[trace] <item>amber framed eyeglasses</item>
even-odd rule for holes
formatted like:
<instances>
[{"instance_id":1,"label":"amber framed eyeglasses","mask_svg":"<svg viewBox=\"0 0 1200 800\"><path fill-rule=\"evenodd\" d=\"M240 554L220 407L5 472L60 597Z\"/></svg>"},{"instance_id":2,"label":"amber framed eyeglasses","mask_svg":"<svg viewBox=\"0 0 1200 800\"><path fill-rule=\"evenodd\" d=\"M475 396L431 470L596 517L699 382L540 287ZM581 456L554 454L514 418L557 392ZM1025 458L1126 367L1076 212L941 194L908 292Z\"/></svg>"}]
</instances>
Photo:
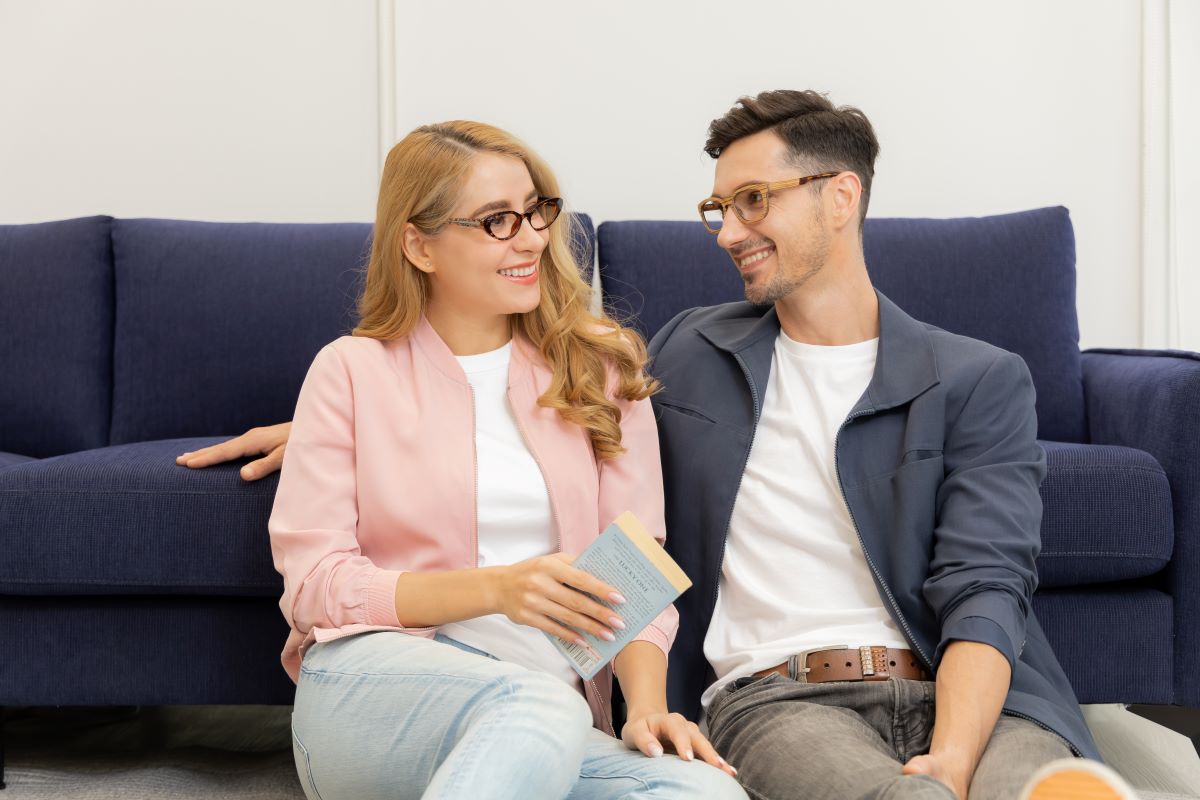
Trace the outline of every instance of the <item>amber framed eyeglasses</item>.
<instances>
[{"instance_id":1,"label":"amber framed eyeglasses","mask_svg":"<svg viewBox=\"0 0 1200 800\"><path fill-rule=\"evenodd\" d=\"M698 208L703 223L706 229L714 235L720 232L724 218L731 206L742 223L750 224L760 221L766 216L769 210L771 193L807 184L817 180L837 176L841 172L825 172L818 174L775 182L750 184L740 187L729 197L712 196L700 202Z\"/></svg>"},{"instance_id":2,"label":"amber framed eyeglasses","mask_svg":"<svg viewBox=\"0 0 1200 800\"><path fill-rule=\"evenodd\" d=\"M563 200L557 197L540 198L535 206L527 212L505 211L493 213L477 219L454 218L447 221L460 226L481 228L490 236L501 241L508 240L516 236L524 222L528 221L533 229L539 231L546 229L558 218L563 206Z\"/></svg>"}]
</instances>

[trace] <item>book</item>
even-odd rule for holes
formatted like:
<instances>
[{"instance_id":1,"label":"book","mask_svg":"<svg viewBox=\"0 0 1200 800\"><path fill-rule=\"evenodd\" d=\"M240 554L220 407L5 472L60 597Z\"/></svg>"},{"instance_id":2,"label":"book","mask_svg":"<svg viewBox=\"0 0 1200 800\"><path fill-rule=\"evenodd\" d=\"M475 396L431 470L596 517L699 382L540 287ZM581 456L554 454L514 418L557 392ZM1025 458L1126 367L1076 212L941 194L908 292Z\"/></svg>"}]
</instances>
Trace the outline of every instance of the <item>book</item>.
<instances>
[{"instance_id":1,"label":"book","mask_svg":"<svg viewBox=\"0 0 1200 800\"><path fill-rule=\"evenodd\" d=\"M577 631L588 644L586 648L547 634L554 645L584 680L589 680L662 611L691 585L691 580L650 534L632 512L626 512L609 525L586 550L574 560L573 565L614 587L627 601L617 606L605 598L589 597L611 610L625 622L625 630L614 630L615 641L611 642Z\"/></svg>"}]
</instances>

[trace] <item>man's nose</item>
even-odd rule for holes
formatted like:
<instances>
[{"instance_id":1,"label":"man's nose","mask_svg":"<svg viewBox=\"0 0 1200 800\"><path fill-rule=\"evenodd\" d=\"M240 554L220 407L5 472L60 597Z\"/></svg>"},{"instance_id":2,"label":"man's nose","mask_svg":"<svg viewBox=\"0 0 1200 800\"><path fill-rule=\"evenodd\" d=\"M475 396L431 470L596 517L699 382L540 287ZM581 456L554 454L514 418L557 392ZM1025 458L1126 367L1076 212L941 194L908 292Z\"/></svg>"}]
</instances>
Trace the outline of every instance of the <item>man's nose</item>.
<instances>
[{"instance_id":1,"label":"man's nose","mask_svg":"<svg viewBox=\"0 0 1200 800\"><path fill-rule=\"evenodd\" d=\"M749 230L733 210L729 209L724 216L721 228L718 234L717 239L718 245L727 250L746 240L750 232Z\"/></svg>"}]
</instances>

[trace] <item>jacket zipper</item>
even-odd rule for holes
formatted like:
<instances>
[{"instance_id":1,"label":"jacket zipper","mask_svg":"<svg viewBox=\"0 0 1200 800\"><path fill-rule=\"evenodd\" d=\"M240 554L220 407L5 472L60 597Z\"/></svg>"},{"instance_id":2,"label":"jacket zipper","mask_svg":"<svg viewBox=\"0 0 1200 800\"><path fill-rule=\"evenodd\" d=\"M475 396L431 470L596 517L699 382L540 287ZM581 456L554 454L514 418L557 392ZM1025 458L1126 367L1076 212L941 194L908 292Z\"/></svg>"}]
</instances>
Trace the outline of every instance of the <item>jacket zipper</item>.
<instances>
[{"instance_id":1,"label":"jacket zipper","mask_svg":"<svg viewBox=\"0 0 1200 800\"><path fill-rule=\"evenodd\" d=\"M734 353L734 357L742 371L751 391L754 414L754 419L751 431L750 443L746 450L734 495L735 501L740 489L756 435L758 425L761 412L760 402L756 387L746 366L740 354ZM734 508L731 507L725 530L722 538L717 578L712 594L713 606L715 606L718 597L720 576L723 565L728 536L731 525Z\"/></svg>"},{"instance_id":2,"label":"jacket zipper","mask_svg":"<svg viewBox=\"0 0 1200 800\"><path fill-rule=\"evenodd\" d=\"M542 476L547 489L547 493L556 535L557 552L563 552L563 539L561 525L545 469L516 411L510 395L508 395L509 404L513 414L513 418L522 437ZM587 683L595 695L597 707L600 711L610 734L615 738L616 734L610 715L605 707L598 686L593 679L589 679Z\"/></svg>"},{"instance_id":3,"label":"jacket zipper","mask_svg":"<svg viewBox=\"0 0 1200 800\"><path fill-rule=\"evenodd\" d=\"M1022 719L1029 722L1061 739L1069 748L1075 757L1083 757L1083 753L1071 742L1059 733L1040 721L1019 712L1002 709L1001 714Z\"/></svg>"},{"instance_id":4,"label":"jacket zipper","mask_svg":"<svg viewBox=\"0 0 1200 800\"><path fill-rule=\"evenodd\" d=\"M478 523L478 506L479 482L477 427L476 394L473 386L469 386L471 396L472 414L472 437L474 494L472 539L474 555L474 567L479 568Z\"/></svg>"},{"instance_id":5,"label":"jacket zipper","mask_svg":"<svg viewBox=\"0 0 1200 800\"><path fill-rule=\"evenodd\" d=\"M846 496L840 469L839 446L841 433L850 422L859 417L874 413L875 412L863 410L852 414L839 426L834 443L835 471L841 496L846 507L854 530L865 558L878 584L882 587L891 606L908 640L925 664L930 674L933 674L932 662L920 646L891 591L882 578L869 552L866 547L852 509Z\"/></svg>"}]
</instances>

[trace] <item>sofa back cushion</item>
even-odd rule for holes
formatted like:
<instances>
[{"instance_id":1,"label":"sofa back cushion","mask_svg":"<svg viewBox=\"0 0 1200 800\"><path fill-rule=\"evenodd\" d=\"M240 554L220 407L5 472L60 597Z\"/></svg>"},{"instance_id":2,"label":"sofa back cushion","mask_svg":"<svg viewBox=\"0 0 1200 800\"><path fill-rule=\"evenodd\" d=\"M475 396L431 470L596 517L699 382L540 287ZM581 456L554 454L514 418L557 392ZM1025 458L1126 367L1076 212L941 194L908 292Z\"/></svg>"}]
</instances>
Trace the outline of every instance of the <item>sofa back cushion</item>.
<instances>
[{"instance_id":1,"label":"sofa back cushion","mask_svg":"<svg viewBox=\"0 0 1200 800\"><path fill-rule=\"evenodd\" d=\"M101 216L44 223L0 226L0 451L42 458L106 445L109 433L113 322L113 265L110 244L110 217Z\"/></svg>"},{"instance_id":2,"label":"sofa back cushion","mask_svg":"<svg viewBox=\"0 0 1200 800\"><path fill-rule=\"evenodd\" d=\"M112 444L192 436L232 435L252 427L291 419L299 389L316 352L327 343L351 332L357 321L356 301L371 247L371 224L291 224L223 223L144 219L113 221L117 313L114 344ZM573 242L582 263L590 273L595 232L588 216L576 215L578 238Z\"/></svg>"},{"instance_id":3,"label":"sofa back cushion","mask_svg":"<svg viewBox=\"0 0 1200 800\"><path fill-rule=\"evenodd\" d=\"M1062 441L1082 442L1085 434L1081 368L1075 300L1075 255L1073 231L1067 209L1058 207L980 218L944 219L867 219L864 232L865 257L872 280L879 289L912 316L947 330L987 341L1024 357L1036 386L1040 438ZM599 267L606 305L618 316L631 318L648 337L682 309L743 299L742 283L728 256L699 222L635 222L603 222L598 229Z\"/></svg>"},{"instance_id":4,"label":"sofa back cushion","mask_svg":"<svg viewBox=\"0 0 1200 800\"><path fill-rule=\"evenodd\" d=\"M112 444L189 436L237 434L253 426L290 420L302 381L318 349L352 329L358 280L369 253L371 226L363 223L309 224L218 223L146 219L113 221L117 314L114 339Z\"/></svg>"}]
</instances>

